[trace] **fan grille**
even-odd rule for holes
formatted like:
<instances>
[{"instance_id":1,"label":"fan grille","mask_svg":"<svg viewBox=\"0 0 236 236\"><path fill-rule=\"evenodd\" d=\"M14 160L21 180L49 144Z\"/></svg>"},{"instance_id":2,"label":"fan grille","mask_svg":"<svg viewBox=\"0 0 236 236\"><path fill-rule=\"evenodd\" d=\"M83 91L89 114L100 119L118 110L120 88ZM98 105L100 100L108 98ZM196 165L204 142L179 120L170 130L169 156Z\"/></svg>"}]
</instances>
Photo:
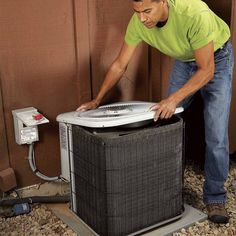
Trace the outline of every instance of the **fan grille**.
<instances>
[{"instance_id":1,"label":"fan grille","mask_svg":"<svg viewBox=\"0 0 236 236\"><path fill-rule=\"evenodd\" d=\"M81 117L86 118L84 117L93 118L100 118L117 117L121 117L126 116L143 113L143 112L147 112L150 106L138 104L125 104L123 105L113 105L103 106L99 108L94 110L90 110L79 114L78 116Z\"/></svg>"}]
</instances>

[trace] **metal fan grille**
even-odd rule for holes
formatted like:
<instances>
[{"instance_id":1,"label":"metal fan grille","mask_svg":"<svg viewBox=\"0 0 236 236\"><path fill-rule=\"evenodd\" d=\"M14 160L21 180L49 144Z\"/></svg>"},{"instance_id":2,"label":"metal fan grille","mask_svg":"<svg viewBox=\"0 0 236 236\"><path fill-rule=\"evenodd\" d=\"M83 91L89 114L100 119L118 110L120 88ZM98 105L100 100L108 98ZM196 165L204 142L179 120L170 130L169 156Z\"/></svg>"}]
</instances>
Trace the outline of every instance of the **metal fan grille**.
<instances>
[{"instance_id":1,"label":"metal fan grille","mask_svg":"<svg viewBox=\"0 0 236 236\"><path fill-rule=\"evenodd\" d=\"M148 110L147 105L133 104L127 104L123 105L103 106L95 110L90 110L79 114L78 116L81 117L86 118L84 117L93 118L101 118L116 117L120 117L130 115L138 114L141 112L147 112Z\"/></svg>"}]
</instances>

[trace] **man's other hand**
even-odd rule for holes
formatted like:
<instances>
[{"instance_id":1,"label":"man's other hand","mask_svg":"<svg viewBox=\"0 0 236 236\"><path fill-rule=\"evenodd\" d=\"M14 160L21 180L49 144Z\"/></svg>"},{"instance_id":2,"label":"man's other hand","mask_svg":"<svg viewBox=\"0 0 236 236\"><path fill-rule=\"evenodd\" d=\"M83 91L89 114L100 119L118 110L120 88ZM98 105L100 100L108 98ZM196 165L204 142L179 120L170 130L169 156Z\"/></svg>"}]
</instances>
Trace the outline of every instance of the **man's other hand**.
<instances>
[{"instance_id":1,"label":"man's other hand","mask_svg":"<svg viewBox=\"0 0 236 236\"><path fill-rule=\"evenodd\" d=\"M167 119L171 117L175 112L177 104L171 97L167 98L154 105L150 108L151 111L155 111L154 120L155 121L156 121L160 118L161 119Z\"/></svg>"}]
</instances>

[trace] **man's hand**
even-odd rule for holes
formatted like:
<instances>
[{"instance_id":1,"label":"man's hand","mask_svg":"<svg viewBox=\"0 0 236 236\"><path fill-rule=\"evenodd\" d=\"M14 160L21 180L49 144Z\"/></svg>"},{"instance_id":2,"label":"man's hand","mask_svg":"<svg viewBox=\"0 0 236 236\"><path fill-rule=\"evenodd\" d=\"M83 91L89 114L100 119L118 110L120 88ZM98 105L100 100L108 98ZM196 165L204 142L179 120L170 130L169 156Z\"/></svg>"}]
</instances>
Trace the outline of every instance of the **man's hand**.
<instances>
[{"instance_id":1,"label":"man's hand","mask_svg":"<svg viewBox=\"0 0 236 236\"><path fill-rule=\"evenodd\" d=\"M98 101L94 99L94 100L91 101L83 104L78 108L77 109L76 111L84 111L94 109L98 107L99 106L99 102Z\"/></svg>"},{"instance_id":2,"label":"man's hand","mask_svg":"<svg viewBox=\"0 0 236 236\"><path fill-rule=\"evenodd\" d=\"M150 108L152 109L150 110L155 111L154 119L155 123L159 118L162 119L167 119L171 117L175 112L177 104L177 103L173 98L169 97L161 101L155 105Z\"/></svg>"}]
</instances>

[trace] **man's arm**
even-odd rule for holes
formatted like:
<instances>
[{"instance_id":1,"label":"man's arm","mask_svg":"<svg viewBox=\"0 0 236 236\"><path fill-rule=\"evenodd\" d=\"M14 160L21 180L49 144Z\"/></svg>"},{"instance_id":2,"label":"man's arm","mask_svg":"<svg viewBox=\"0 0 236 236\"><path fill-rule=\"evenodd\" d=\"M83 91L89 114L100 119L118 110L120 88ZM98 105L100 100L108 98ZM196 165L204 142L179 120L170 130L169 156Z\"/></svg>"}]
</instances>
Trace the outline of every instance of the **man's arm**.
<instances>
[{"instance_id":1,"label":"man's arm","mask_svg":"<svg viewBox=\"0 0 236 236\"><path fill-rule=\"evenodd\" d=\"M91 109L98 107L103 98L106 94L113 86L117 84L117 83L125 72L129 62L136 48L136 46L132 46L127 44L124 42L124 43L117 58L115 60L110 67L106 75L102 85L98 94L95 99L89 102L82 104L77 110L83 111Z\"/></svg>"},{"instance_id":2,"label":"man's arm","mask_svg":"<svg viewBox=\"0 0 236 236\"><path fill-rule=\"evenodd\" d=\"M195 60L198 66L198 70L196 72L184 86L174 93L168 97L152 107L151 110L156 110L154 118L155 122L160 116L161 119L165 118L169 118L173 115L178 104L183 100L194 93L205 85L213 78L214 74L215 65L214 60L214 49L213 42L210 43L203 47L194 51Z\"/></svg>"}]
</instances>

